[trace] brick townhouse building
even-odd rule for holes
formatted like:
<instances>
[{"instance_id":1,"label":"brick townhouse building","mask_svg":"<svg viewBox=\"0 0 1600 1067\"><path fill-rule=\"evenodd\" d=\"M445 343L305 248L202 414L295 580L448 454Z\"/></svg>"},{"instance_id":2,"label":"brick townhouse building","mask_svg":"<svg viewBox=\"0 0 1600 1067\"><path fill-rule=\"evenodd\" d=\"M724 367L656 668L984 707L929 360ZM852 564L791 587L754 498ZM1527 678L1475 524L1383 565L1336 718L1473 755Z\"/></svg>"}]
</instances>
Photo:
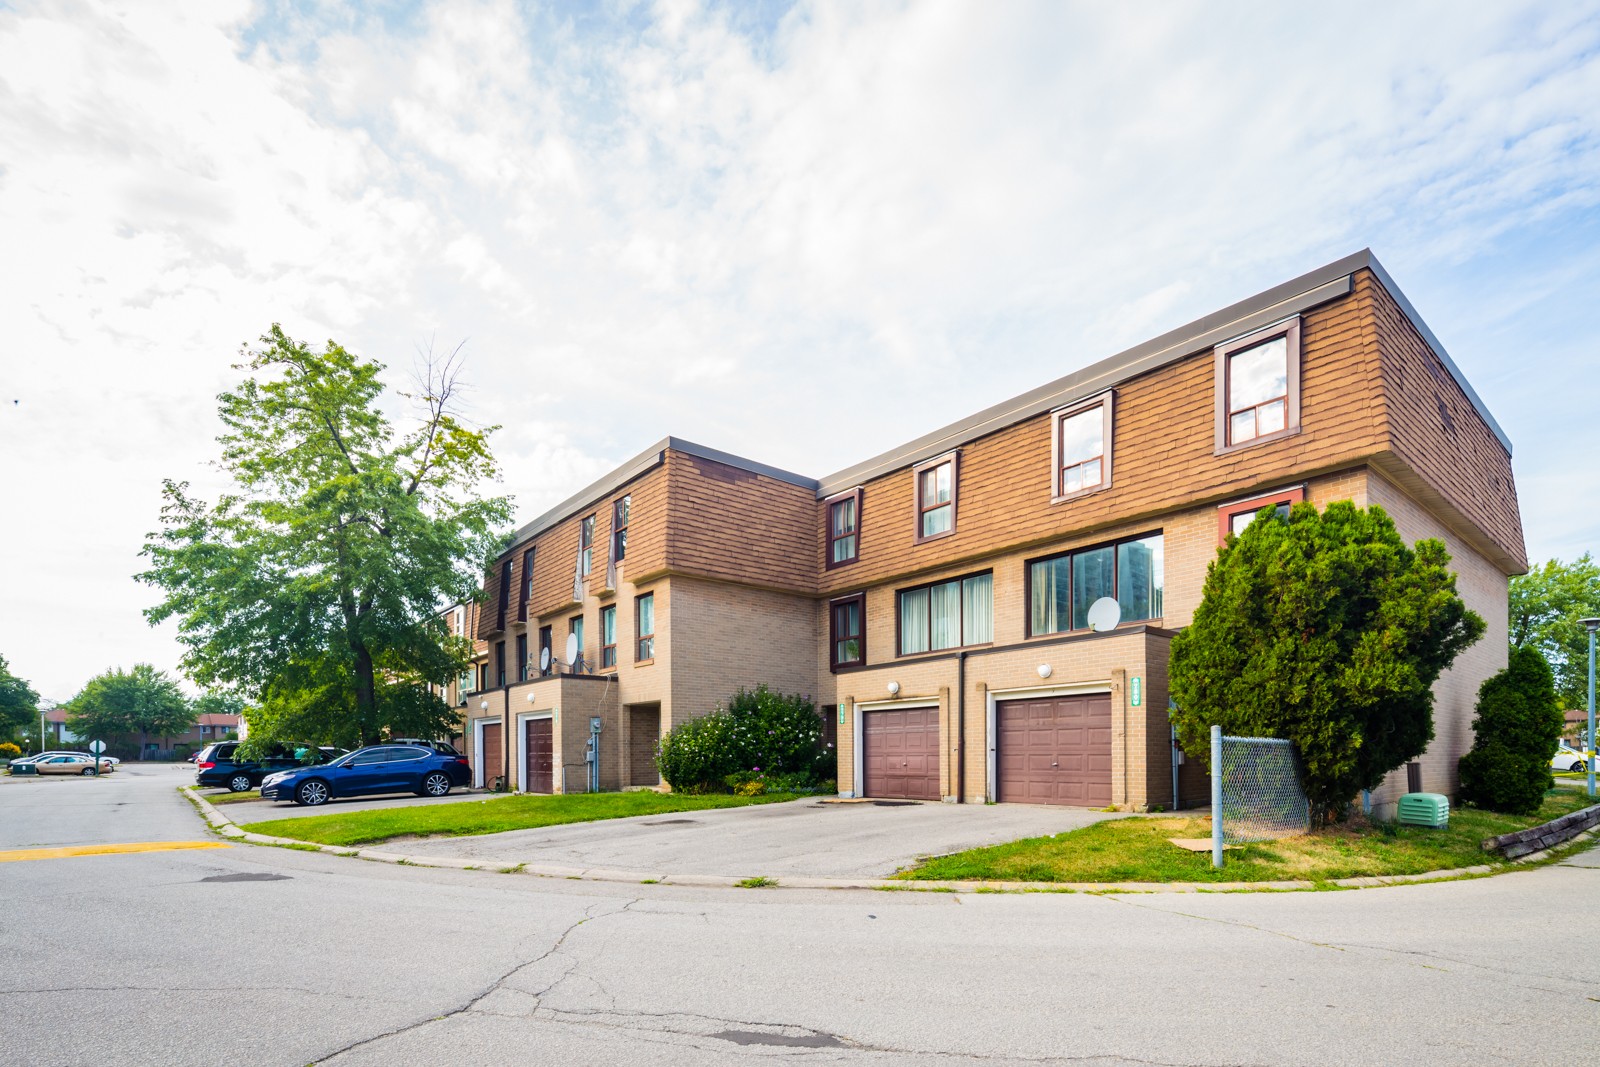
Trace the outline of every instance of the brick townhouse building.
<instances>
[{"instance_id":1,"label":"brick townhouse building","mask_svg":"<svg viewBox=\"0 0 1600 1067\"><path fill-rule=\"evenodd\" d=\"M669 437L519 530L486 579L482 606L460 609L480 649L462 726L480 779L540 793L587 788L592 723L601 789L658 784L651 756L661 732L756 683L815 696L837 741L839 789L843 795L1141 808L1205 802L1207 783L1199 763L1174 755L1168 718L1166 675L1171 636L1191 619L1219 544L1269 505L1345 500L1384 506L1408 541L1437 536L1449 546L1462 598L1488 622L1487 632L1436 684L1436 740L1412 771L1427 789L1453 793L1479 684L1506 663L1507 580L1527 567L1507 437L1377 259L1364 250L818 481ZM1119 606L1112 629L1090 627L1089 607L1107 597ZM1399 771L1373 797L1381 809L1407 788ZM569 634L583 657L573 670L563 664Z\"/></svg>"}]
</instances>

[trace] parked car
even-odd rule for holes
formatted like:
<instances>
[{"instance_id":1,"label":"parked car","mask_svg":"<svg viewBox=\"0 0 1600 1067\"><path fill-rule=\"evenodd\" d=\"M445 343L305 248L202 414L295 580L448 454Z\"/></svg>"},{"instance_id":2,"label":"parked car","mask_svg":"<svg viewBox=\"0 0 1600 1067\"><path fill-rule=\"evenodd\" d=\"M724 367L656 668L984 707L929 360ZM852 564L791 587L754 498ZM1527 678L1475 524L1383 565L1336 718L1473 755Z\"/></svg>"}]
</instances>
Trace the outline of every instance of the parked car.
<instances>
[{"instance_id":1,"label":"parked car","mask_svg":"<svg viewBox=\"0 0 1600 1067\"><path fill-rule=\"evenodd\" d=\"M1550 765L1554 770L1578 773L1586 771L1587 767L1587 760L1583 753L1577 751L1565 745L1560 745L1552 758Z\"/></svg>"},{"instance_id":2,"label":"parked car","mask_svg":"<svg viewBox=\"0 0 1600 1067\"><path fill-rule=\"evenodd\" d=\"M262 783L261 796L267 799L316 806L334 798L397 792L410 792L423 796L443 797L454 787L466 787L470 781L470 768L466 759L458 754L443 754L431 746L384 744L359 749L329 764L268 774Z\"/></svg>"},{"instance_id":3,"label":"parked car","mask_svg":"<svg viewBox=\"0 0 1600 1067\"><path fill-rule=\"evenodd\" d=\"M241 742L219 742L208 746L199 753L196 762L196 784L202 786L225 786L234 792L243 792L260 785L265 776L276 771L320 764L338 758L344 751L331 746L318 746L300 743L274 743L266 746L265 754L257 759L243 759L238 753Z\"/></svg>"},{"instance_id":4,"label":"parked car","mask_svg":"<svg viewBox=\"0 0 1600 1067\"><path fill-rule=\"evenodd\" d=\"M93 757L76 753L48 755L33 762L38 774L65 774L94 775L96 767ZM103 774L113 773L115 766L107 757L101 757L99 764L99 772Z\"/></svg>"},{"instance_id":5,"label":"parked car","mask_svg":"<svg viewBox=\"0 0 1600 1067\"><path fill-rule=\"evenodd\" d=\"M9 761L10 766L25 763L33 763L46 758L56 756L80 756L88 760L89 753L74 750L51 750L30 756L20 757ZM122 762L118 758L102 754L101 760L115 766Z\"/></svg>"}]
</instances>

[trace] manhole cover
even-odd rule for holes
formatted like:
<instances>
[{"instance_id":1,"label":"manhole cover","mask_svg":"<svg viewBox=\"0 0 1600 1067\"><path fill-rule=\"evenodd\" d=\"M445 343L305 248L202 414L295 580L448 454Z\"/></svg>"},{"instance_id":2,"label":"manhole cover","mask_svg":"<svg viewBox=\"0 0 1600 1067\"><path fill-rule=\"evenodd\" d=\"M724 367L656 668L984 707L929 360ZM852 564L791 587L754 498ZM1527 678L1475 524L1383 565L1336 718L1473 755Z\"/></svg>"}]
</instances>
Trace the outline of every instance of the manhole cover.
<instances>
[{"instance_id":1,"label":"manhole cover","mask_svg":"<svg viewBox=\"0 0 1600 1067\"><path fill-rule=\"evenodd\" d=\"M289 880L292 876L270 873L237 873L225 875L214 875L200 879L201 882L214 883L261 882L280 880Z\"/></svg>"},{"instance_id":2,"label":"manhole cover","mask_svg":"<svg viewBox=\"0 0 1600 1067\"><path fill-rule=\"evenodd\" d=\"M673 819L657 820L644 823L643 825L651 826L697 824L701 821L699 820L685 818L680 819Z\"/></svg>"},{"instance_id":3,"label":"manhole cover","mask_svg":"<svg viewBox=\"0 0 1600 1067\"><path fill-rule=\"evenodd\" d=\"M829 1048L844 1047L844 1043L833 1035L818 1033L799 1035L788 1035L758 1032L729 1030L716 1033L709 1036L743 1046L756 1045L817 1048Z\"/></svg>"}]
</instances>

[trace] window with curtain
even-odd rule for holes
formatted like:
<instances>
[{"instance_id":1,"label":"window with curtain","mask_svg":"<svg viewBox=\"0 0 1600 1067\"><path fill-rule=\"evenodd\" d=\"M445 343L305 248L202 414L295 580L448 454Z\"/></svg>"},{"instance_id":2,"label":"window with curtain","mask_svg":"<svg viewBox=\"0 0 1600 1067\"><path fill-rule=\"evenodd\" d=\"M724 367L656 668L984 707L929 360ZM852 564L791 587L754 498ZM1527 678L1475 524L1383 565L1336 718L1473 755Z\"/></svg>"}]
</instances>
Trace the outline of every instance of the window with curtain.
<instances>
[{"instance_id":1,"label":"window with curtain","mask_svg":"<svg viewBox=\"0 0 1600 1067\"><path fill-rule=\"evenodd\" d=\"M627 544L627 536L631 504L631 495L626 495L614 504L612 543L612 552L611 557L614 562L620 562L625 559Z\"/></svg>"},{"instance_id":2,"label":"window with curtain","mask_svg":"<svg viewBox=\"0 0 1600 1067\"><path fill-rule=\"evenodd\" d=\"M590 515L581 520L580 527L580 571L582 576L588 576L592 571L593 542L595 527L595 516Z\"/></svg>"},{"instance_id":3,"label":"window with curtain","mask_svg":"<svg viewBox=\"0 0 1600 1067\"><path fill-rule=\"evenodd\" d=\"M1090 548L1032 562L1029 569L1030 602L1029 633L1034 636L1088 629L1088 608L1102 596L1117 599L1123 622L1162 618L1164 553L1162 535L1156 535Z\"/></svg>"},{"instance_id":4,"label":"window with curtain","mask_svg":"<svg viewBox=\"0 0 1600 1067\"><path fill-rule=\"evenodd\" d=\"M607 605L601 609L600 618L602 633L601 661L599 665L603 668L616 666L617 661L616 640L616 610L615 605Z\"/></svg>"},{"instance_id":5,"label":"window with curtain","mask_svg":"<svg viewBox=\"0 0 1600 1067\"><path fill-rule=\"evenodd\" d=\"M986 573L899 592L900 654L905 655L989 642L993 640L992 600L992 573Z\"/></svg>"},{"instance_id":6,"label":"window with curtain","mask_svg":"<svg viewBox=\"0 0 1600 1067\"><path fill-rule=\"evenodd\" d=\"M653 594L644 594L636 599L636 661L647 661L654 659L654 617Z\"/></svg>"}]
</instances>

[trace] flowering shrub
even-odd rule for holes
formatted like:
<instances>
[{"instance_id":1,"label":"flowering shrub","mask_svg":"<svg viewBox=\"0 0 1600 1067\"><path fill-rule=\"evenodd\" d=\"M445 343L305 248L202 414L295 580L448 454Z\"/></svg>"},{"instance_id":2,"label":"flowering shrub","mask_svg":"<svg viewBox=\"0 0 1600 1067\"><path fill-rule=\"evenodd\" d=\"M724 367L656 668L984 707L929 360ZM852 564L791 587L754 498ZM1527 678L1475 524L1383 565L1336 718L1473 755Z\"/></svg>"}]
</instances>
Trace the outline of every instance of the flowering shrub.
<instances>
[{"instance_id":1,"label":"flowering shrub","mask_svg":"<svg viewBox=\"0 0 1600 1067\"><path fill-rule=\"evenodd\" d=\"M724 779L739 768L731 740L733 722L727 712L719 708L708 715L682 723L668 731L659 744L656 763L661 776L676 792L689 794L722 791L727 788Z\"/></svg>"},{"instance_id":2,"label":"flowering shrub","mask_svg":"<svg viewBox=\"0 0 1600 1067\"><path fill-rule=\"evenodd\" d=\"M0 760L6 760L20 757L21 753L20 747L13 743L9 742L0 743Z\"/></svg>"},{"instance_id":3,"label":"flowering shrub","mask_svg":"<svg viewBox=\"0 0 1600 1067\"><path fill-rule=\"evenodd\" d=\"M807 697L780 695L761 685L752 690L740 690L725 707L676 726L663 737L658 750L657 765L664 780L677 792L696 793L731 790L750 797L766 791L809 791L820 780L834 776L834 751L822 744L822 722L812 702Z\"/></svg>"}]
</instances>

